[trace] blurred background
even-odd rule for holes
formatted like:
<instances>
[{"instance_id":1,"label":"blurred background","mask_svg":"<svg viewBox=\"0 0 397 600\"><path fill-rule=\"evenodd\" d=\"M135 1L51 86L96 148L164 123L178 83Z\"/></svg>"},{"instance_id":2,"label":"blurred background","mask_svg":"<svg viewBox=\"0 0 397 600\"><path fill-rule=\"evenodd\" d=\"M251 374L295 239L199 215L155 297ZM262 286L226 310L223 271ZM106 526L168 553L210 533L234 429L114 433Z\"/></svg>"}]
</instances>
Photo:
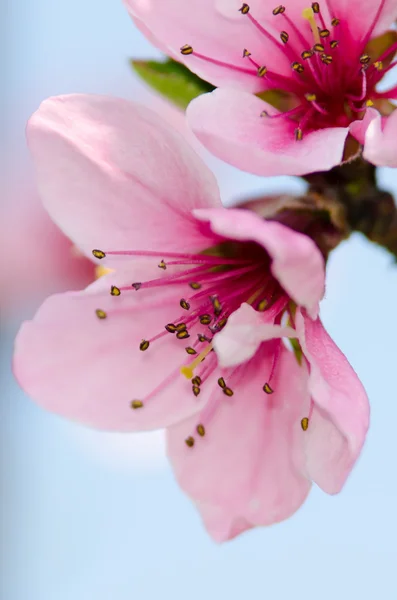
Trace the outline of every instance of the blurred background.
<instances>
[{"instance_id":1,"label":"blurred background","mask_svg":"<svg viewBox=\"0 0 397 600\"><path fill-rule=\"evenodd\" d=\"M226 598L236 600L244 597L343 600L351 598L393 600L397 599L397 498L396 441L397 401L395 379L397 365L395 308L397 295L397 269L388 254L355 235L334 252L328 266L327 293L322 307L323 321L364 382L372 404L372 425L364 453L341 495L330 498L315 488L304 506L291 520L271 528L254 530L221 547L210 541L193 506L177 487L164 455L162 432L131 435L96 433L48 414L33 405L14 383L10 368L14 335L21 321L32 316L43 298L54 291L83 288L93 276L92 266L75 251L45 215L37 198L24 138L25 121L45 97L62 93L83 92L112 94L148 103L182 129L183 121L171 108L162 106L134 76L128 64L128 57L147 58L160 56L133 26L120 0L13 0L2 0L2 17L0 177L2 194L0 204L0 374L1 519L0 600L129 600ZM285 191L300 193L304 187L298 179L278 178L266 180L240 173L200 152L217 175L225 204L260 194ZM392 170L379 170L381 185L397 194L397 177Z\"/></svg>"}]
</instances>

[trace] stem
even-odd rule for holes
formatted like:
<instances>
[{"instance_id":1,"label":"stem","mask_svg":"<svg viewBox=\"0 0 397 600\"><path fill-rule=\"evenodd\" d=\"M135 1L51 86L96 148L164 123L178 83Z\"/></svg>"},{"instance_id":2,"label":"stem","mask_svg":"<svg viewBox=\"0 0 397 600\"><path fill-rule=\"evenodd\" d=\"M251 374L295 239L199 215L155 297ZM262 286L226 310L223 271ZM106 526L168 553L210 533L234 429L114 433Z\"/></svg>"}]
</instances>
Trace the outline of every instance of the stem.
<instances>
[{"instance_id":1,"label":"stem","mask_svg":"<svg viewBox=\"0 0 397 600\"><path fill-rule=\"evenodd\" d=\"M345 211L347 224L351 231L359 231L371 241L385 248L397 259L397 207L392 194L378 188L376 177L376 168L360 158L346 164L335 168L328 172L314 173L305 178L310 185L309 192L319 194L326 198L332 199L344 207Z\"/></svg>"}]
</instances>

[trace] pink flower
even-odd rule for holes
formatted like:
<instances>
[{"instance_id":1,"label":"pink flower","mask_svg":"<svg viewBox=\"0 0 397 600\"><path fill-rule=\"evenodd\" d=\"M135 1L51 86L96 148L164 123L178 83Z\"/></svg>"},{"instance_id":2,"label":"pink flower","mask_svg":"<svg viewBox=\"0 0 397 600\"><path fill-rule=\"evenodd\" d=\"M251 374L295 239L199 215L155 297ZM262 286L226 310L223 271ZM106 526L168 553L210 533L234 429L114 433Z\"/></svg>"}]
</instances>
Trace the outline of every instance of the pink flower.
<instances>
[{"instance_id":1,"label":"pink flower","mask_svg":"<svg viewBox=\"0 0 397 600\"><path fill-rule=\"evenodd\" d=\"M328 169L357 154L358 147L345 151L345 142L350 131L364 145L364 156L377 165L397 166L396 153L392 151L397 130L397 116L388 99L397 99L397 87L385 92L377 92L376 85L394 65L392 61L397 48L397 35L391 31L378 38L397 17L397 3L393 0L330 0L308 6L306 0L286 0L285 5L273 6L263 0L255 0L245 3L235 0L175 0L171 3L163 0L124 0L131 15L150 32L150 39L176 59L182 61L193 71L220 88L211 93L198 97L188 107L187 116L193 130L206 147L220 158L244 170L261 175L297 175ZM368 108L373 106L371 119L362 120Z\"/></svg>"},{"instance_id":2,"label":"pink flower","mask_svg":"<svg viewBox=\"0 0 397 600\"><path fill-rule=\"evenodd\" d=\"M291 515L307 497L312 479L329 493L339 492L360 452L368 425L368 399L355 373L324 330L316 314L324 288L324 260L311 238L245 210L222 208L215 179L186 142L151 111L121 100L81 95L46 100L28 125L28 137L43 200L52 217L84 252L92 253L113 270L82 292L60 294L47 299L32 321L23 324L16 341L14 371L21 385L42 407L97 428L130 431L168 427L168 451L181 487L194 499L213 538L225 541L248 527L273 523ZM285 346L281 338L293 338L299 360L299 340L304 357L300 364L292 351Z\"/></svg>"},{"instance_id":3,"label":"pink flower","mask_svg":"<svg viewBox=\"0 0 397 600\"><path fill-rule=\"evenodd\" d=\"M29 185L23 185L23 189L18 189L17 183L11 176L7 177L8 196L2 206L2 217L0 221L0 236L2 247L8 250L0 253L0 311L3 318L14 317L28 309L36 309L48 294L61 291L84 288L95 277L95 266L92 260L81 255L66 236L53 223L44 209L31 183L28 170L19 165L19 182L29 180Z\"/></svg>"}]
</instances>

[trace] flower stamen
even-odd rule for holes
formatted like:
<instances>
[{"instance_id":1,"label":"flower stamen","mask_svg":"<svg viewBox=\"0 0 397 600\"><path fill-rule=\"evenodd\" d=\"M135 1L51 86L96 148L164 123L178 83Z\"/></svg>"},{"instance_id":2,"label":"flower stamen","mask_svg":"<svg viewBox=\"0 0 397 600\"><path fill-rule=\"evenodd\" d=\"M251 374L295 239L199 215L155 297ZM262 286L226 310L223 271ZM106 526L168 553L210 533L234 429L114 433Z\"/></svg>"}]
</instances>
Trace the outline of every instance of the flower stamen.
<instances>
[{"instance_id":1,"label":"flower stamen","mask_svg":"<svg viewBox=\"0 0 397 600\"><path fill-rule=\"evenodd\" d=\"M101 250L97 249L91 250L94 257L101 260L102 259L106 257L106 253Z\"/></svg>"},{"instance_id":2,"label":"flower stamen","mask_svg":"<svg viewBox=\"0 0 397 600\"><path fill-rule=\"evenodd\" d=\"M209 56L204 55L195 51L194 51L192 47L186 44L185 46L182 46L180 50L182 55L192 55L197 58L202 60L216 65L222 67L236 71L245 73L247 74L256 76L256 72L253 71L240 66L225 62ZM188 47L189 51L186 50Z\"/></svg>"},{"instance_id":3,"label":"flower stamen","mask_svg":"<svg viewBox=\"0 0 397 600\"><path fill-rule=\"evenodd\" d=\"M142 408L144 405L142 401L138 400L132 400L130 406L132 407L130 408L137 409Z\"/></svg>"},{"instance_id":4,"label":"flower stamen","mask_svg":"<svg viewBox=\"0 0 397 600\"><path fill-rule=\"evenodd\" d=\"M307 417L303 417L301 421L301 427L303 431L307 431L309 424L309 418Z\"/></svg>"},{"instance_id":5,"label":"flower stamen","mask_svg":"<svg viewBox=\"0 0 397 600\"><path fill-rule=\"evenodd\" d=\"M196 428L198 435L201 435L199 436L204 437L205 433L205 428L202 424L198 424Z\"/></svg>"},{"instance_id":6,"label":"flower stamen","mask_svg":"<svg viewBox=\"0 0 397 600\"><path fill-rule=\"evenodd\" d=\"M121 294L120 288L119 288L116 286L112 285L111 288L110 292L112 296L120 296Z\"/></svg>"}]
</instances>

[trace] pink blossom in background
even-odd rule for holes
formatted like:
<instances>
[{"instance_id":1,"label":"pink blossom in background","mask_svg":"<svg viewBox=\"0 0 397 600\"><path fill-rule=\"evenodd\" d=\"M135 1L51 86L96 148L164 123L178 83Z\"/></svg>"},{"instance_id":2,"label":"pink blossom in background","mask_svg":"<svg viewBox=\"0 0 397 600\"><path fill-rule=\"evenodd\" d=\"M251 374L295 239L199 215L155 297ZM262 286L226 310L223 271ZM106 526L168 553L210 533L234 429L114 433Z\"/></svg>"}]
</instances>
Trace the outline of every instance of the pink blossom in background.
<instances>
[{"instance_id":1,"label":"pink blossom in background","mask_svg":"<svg viewBox=\"0 0 397 600\"><path fill-rule=\"evenodd\" d=\"M84 289L95 276L95 264L82 255L52 221L44 209L35 189L35 184L28 169L22 168L19 174L24 183L16 182L14 177L8 176L7 193L3 200L1 209L0 230L1 245L3 249L0 253L0 307L3 320L7 317L15 317L37 307L49 294L70 289Z\"/></svg>"},{"instance_id":2,"label":"pink blossom in background","mask_svg":"<svg viewBox=\"0 0 397 600\"><path fill-rule=\"evenodd\" d=\"M249 527L274 523L290 516L304 502L313 480L330 494L341 489L360 452L368 428L369 409L366 394L352 368L325 331L318 317L318 305L324 291L324 260L311 238L245 210L223 208L214 176L182 138L150 110L123 100L81 95L52 98L43 103L28 125L28 139L37 173L40 192L47 211L83 253L92 254L112 271L81 292L60 293L46 300L32 321L24 323L15 341L14 372L24 390L44 408L99 429L131 431L168 427L168 452L179 483L196 504L211 535L218 541L228 540ZM295 354L283 339L293 338Z\"/></svg>"},{"instance_id":3,"label":"pink blossom in background","mask_svg":"<svg viewBox=\"0 0 397 600\"><path fill-rule=\"evenodd\" d=\"M359 147L353 144L345 145L349 132L364 146L364 157L377 165L397 166L396 153L392 151L397 130L397 118L389 99L397 99L397 87L380 93L376 85L394 65L392 61L397 49L397 36L395 31L386 32L397 16L397 3L393 0L328 0L310 5L304 0L287 0L283 6L259 0L243 3L238 0L175 0L123 0L136 23L158 47L219 88L194 100L187 109L187 118L197 137L213 154L242 169L260 175L297 175L328 169L357 154Z\"/></svg>"}]
</instances>

